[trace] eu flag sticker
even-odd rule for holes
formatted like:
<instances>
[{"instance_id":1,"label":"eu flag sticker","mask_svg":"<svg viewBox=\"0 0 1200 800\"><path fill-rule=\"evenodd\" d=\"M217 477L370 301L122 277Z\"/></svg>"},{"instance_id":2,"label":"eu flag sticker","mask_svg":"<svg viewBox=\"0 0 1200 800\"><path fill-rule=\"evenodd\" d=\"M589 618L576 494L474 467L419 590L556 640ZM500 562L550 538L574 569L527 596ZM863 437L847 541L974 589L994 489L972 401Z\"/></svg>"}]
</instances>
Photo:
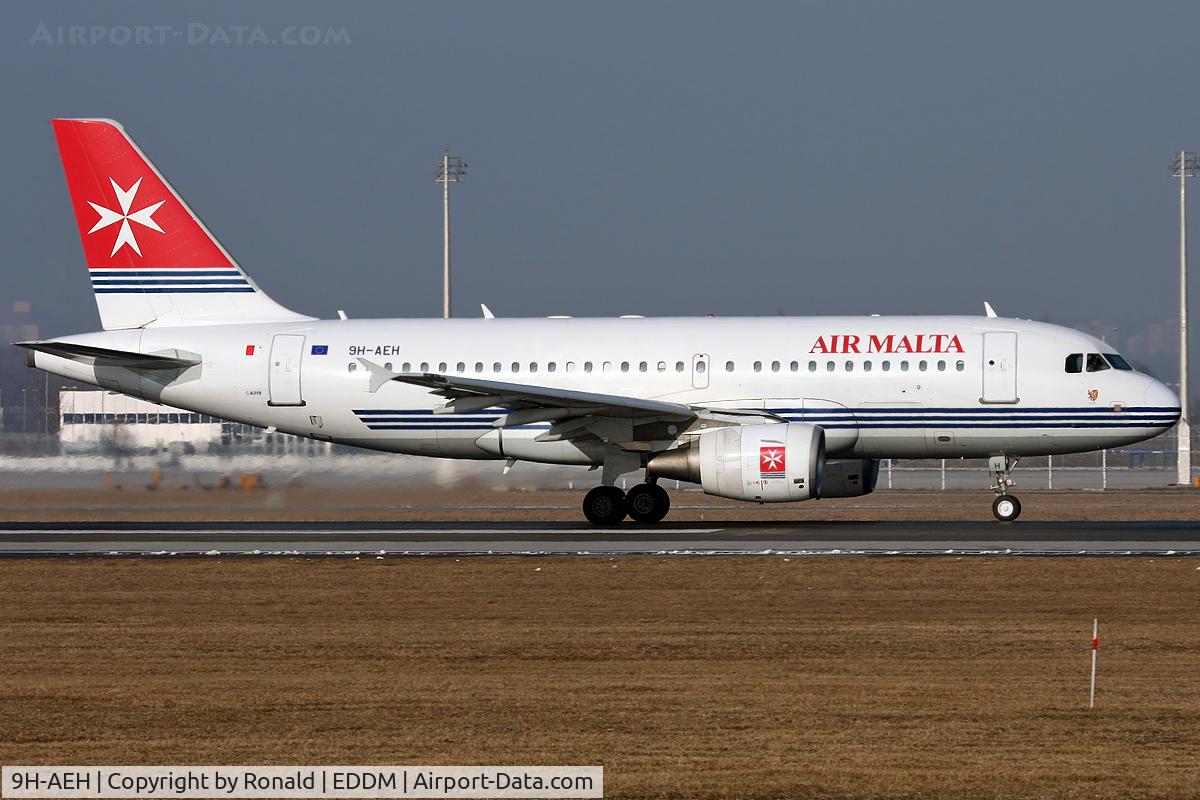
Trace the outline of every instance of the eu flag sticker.
<instances>
[{"instance_id":1,"label":"eu flag sticker","mask_svg":"<svg viewBox=\"0 0 1200 800\"><path fill-rule=\"evenodd\" d=\"M311 350L311 355L328 355L328 345L312 345Z\"/></svg>"}]
</instances>

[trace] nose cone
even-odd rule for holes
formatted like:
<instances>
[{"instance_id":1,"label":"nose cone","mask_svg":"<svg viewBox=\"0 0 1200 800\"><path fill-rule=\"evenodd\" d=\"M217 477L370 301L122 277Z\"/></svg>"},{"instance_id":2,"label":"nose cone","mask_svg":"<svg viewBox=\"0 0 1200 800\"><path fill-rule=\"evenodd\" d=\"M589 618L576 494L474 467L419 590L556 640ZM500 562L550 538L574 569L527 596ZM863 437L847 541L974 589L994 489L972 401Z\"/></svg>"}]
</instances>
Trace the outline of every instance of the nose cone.
<instances>
[{"instance_id":1,"label":"nose cone","mask_svg":"<svg viewBox=\"0 0 1200 800\"><path fill-rule=\"evenodd\" d=\"M1181 411L1180 400L1176 392L1164 384L1151 378L1147 378L1147 383L1144 395L1143 405L1148 413L1153 415L1156 422L1164 430L1168 429L1178 421Z\"/></svg>"}]
</instances>

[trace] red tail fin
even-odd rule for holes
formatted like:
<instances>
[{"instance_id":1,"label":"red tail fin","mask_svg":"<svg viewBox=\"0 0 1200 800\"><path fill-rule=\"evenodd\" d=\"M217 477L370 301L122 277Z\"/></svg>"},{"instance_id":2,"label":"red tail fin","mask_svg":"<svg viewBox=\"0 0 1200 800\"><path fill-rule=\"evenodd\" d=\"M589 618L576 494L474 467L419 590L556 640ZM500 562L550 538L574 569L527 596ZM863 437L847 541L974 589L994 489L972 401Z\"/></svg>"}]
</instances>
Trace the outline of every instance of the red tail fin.
<instances>
[{"instance_id":1,"label":"red tail fin","mask_svg":"<svg viewBox=\"0 0 1200 800\"><path fill-rule=\"evenodd\" d=\"M85 253L88 268L236 268L235 263L115 122L106 120L55 119L53 123Z\"/></svg>"},{"instance_id":2,"label":"red tail fin","mask_svg":"<svg viewBox=\"0 0 1200 800\"><path fill-rule=\"evenodd\" d=\"M53 123L85 256L105 329L161 325L205 324L305 319L275 304L255 285L116 122L102 119L55 119Z\"/></svg>"}]
</instances>

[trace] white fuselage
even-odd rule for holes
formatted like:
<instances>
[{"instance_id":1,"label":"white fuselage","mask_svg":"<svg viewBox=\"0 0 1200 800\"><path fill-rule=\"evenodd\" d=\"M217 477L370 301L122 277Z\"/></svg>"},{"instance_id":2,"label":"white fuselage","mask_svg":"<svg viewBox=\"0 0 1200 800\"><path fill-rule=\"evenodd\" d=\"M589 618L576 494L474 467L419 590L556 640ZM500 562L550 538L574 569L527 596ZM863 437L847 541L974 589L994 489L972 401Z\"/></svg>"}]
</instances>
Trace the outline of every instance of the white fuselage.
<instances>
[{"instance_id":1,"label":"white fuselage","mask_svg":"<svg viewBox=\"0 0 1200 800\"><path fill-rule=\"evenodd\" d=\"M446 458L512 458L553 463L594 464L603 458L594 449L568 441L534 442L551 423L503 426L507 412L497 407L466 414L434 414L446 400L425 388L391 380L373 392L363 358L396 372L435 373L762 413L769 420L813 422L825 429L829 456L875 458L1019 456L1087 451L1135 442L1162 433L1177 421L1180 401L1169 388L1142 373L1120 370L1066 372L1067 355L1112 352L1103 342L1068 328L1011 318L909 317L334 320L148 328L79 335L60 340L145 353L184 351L200 356L202 363L170 378L116 367L94 367L39 352L34 355L36 367L129 394L218 417L365 448ZM676 446L697 431L671 429L647 446L653 452Z\"/></svg>"}]
</instances>

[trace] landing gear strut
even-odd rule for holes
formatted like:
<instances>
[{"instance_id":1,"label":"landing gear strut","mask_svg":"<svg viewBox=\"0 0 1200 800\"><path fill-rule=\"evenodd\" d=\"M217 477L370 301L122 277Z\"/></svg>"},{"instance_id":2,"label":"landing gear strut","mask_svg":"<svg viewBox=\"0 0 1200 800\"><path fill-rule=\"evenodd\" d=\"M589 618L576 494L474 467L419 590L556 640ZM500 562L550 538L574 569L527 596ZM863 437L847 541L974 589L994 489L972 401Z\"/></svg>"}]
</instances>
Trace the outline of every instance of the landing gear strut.
<instances>
[{"instance_id":1,"label":"landing gear strut","mask_svg":"<svg viewBox=\"0 0 1200 800\"><path fill-rule=\"evenodd\" d=\"M629 490L628 495L615 486L598 486L589 491L583 501L583 510L588 521L594 525L605 526L618 524L628 515L635 521L641 523L657 523L665 517L670 507L669 495L651 479L648 483L640 484Z\"/></svg>"},{"instance_id":2,"label":"landing gear strut","mask_svg":"<svg viewBox=\"0 0 1200 800\"><path fill-rule=\"evenodd\" d=\"M1016 484L1008 477L1018 461L1016 456L992 456L989 460L989 468L993 474L994 478L993 490L997 495L992 507L993 513L997 520L1010 523L1018 518L1022 509L1019 499L1015 496L1008 493L1008 489Z\"/></svg>"}]
</instances>

